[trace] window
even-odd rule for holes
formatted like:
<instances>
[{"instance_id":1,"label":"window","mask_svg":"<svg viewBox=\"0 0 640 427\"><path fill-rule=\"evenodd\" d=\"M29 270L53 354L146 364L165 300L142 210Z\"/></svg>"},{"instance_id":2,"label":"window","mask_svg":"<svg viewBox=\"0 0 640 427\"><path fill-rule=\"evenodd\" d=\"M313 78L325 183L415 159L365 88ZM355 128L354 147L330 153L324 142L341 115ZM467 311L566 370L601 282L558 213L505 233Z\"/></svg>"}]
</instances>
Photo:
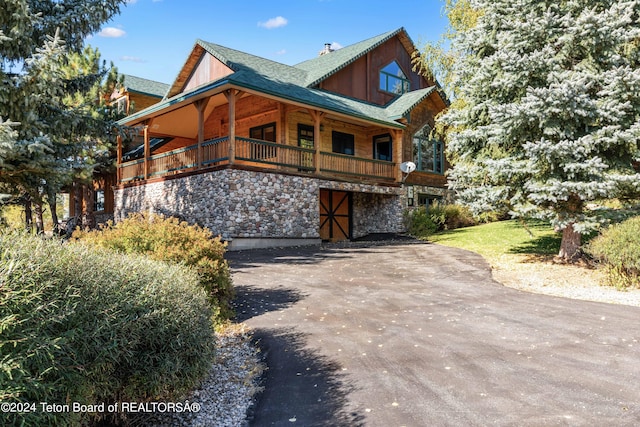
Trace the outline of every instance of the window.
<instances>
[{"instance_id":1,"label":"window","mask_svg":"<svg viewBox=\"0 0 640 427\"><path fill-rule=\"evenodd\" d=\"M302 148L309 149L314 149L314 127L312 126L302 124L298 124L298 146ZM312 170L314 165L313 164L313 158L314 154L309 152L300 152L300 165L304 167L299 169L300 171L305 170Z\"/></svg>"},{"instance_id":2,"label":"window","mask_svg":"<svg viewBox=\"0 0 640 427\"><path fill-rule=\"evenodd\" d=\"M380 89L386 92L397 94L402 94L408 92L410 89L410 83L409 81L397 62L394 61L383 68L380 72Z\"/></svg>"},{"instance_id":3,"label":"window","mask_svg":"<svg viewBox=\"0 0 640 427\"><path fill-rule=\"evenodd\" d=\"M94 202L93 211L96 212L100 212L105 210L105 193L103 189L98 189L94 191Z\"/></svg>"},{"instance_id":4,"label":"window","mask_svg":"<svg viewBox=\"0 0 640 427\"><path fill-rule=\"evenodd\" d=\"M425 125L422 129L415 134L413 140L413 159L418 171L431 172L441 174L444 172L444 146L442 142L432 138L431 133L431 128L429 125Z\"/></svg>"},{"instance_id":5,"label":"window","mask_svg":"<svg viewBox=\"0 0 640 427\"><path fill-rule=\"evenodd\" d=\"M256 127L250 129L250 138L272 142L276 142L276 125L277 124L273 123L268 124Z\"/></svg>"},{"instance_id":6,"label":"window","mask_svg":"<svg viewBox=\"0 0 640 427\"><path fill-rule=\"evenodd\" d=\"M276 142L276 122L256 127L250 129L250 139L259 140L270 142ZM277 148L270 145L264 145L257 143L251 143L251 159L260 159L275 158L277 155Z\"/></svg>"},{"instance_id":7,"label":"window","mask_svg":"<svg viewBox=\"0 0 640 427\"><path fill-rule=\"evenodd\" d=\"M427 210L436 203L440 203L442 201L442 197L440 196L433 195L429 194L418 194L418 205L421 206L425 206Z\"/></svg>"},{"instance_id":8,"label":"window","mask_svg":"<svg viewBox=\"0 0 640 427\"><path fill-rule=\"evenodd\" d=\"M127 114L127 96L122 96L115 101L117 114L118 113L123 114Z\"/></svg>"},{"instance_id":9,"label":"window","mask_svg":"<svg viewBox=\"0 0 640 427\"><path fill-rule=\"evenodd\" d=\"M314 148L314 127L312 126L302 124L298 124L298 146L304 148Z\"/></svg>"},{"instance_id":10,"label":"window","mask_svg":"<svg viewBox=\"0 0 640 427\"><path fill-rule=\"evenodd\" d=\"M390 134L374 136L373 141L373 145L374 159L382 160L387 161L392 161L392 139Z\"/></svg>"},{"instance_id":11,"label":"window","mask_svg":"<svg viewBox=\"0 0 640 427\"><path fill-rule=\"evenodd\" d=\"M335 153L339 153L353 156L355 154L354 145L354 135L335 131L332 131L332 151Z\"/></svg>"}]
</instances>

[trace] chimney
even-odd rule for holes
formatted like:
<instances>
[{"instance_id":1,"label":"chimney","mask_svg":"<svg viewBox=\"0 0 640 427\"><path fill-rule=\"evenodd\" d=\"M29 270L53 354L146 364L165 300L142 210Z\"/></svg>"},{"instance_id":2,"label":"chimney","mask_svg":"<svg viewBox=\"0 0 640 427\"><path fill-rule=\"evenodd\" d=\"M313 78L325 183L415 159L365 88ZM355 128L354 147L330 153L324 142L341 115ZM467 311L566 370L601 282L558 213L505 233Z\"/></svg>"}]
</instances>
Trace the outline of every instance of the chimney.
<instances>
[{"instance_id":1,"label":"chimney","mask_svg":"<svg viewBox=\"0 0 640 427\"><path fill-rule=\"evenodd\" d=\"M319 53L319 57L320 56L330 53L334 51L335 50L331 48L331 43L325 43L323 50L322 49Z\"/></svg>"}]
</instances>

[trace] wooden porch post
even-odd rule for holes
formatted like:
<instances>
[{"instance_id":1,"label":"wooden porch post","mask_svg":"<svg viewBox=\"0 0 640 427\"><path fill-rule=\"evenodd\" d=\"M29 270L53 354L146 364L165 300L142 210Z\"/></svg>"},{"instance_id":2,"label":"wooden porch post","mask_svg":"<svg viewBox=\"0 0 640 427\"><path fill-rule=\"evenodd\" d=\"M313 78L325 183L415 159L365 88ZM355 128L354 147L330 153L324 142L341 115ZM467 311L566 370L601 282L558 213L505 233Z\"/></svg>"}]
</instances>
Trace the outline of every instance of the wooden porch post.
<instances>
[{"instance_id":1,"label":"wooden porch post","mask_svg":"<svg viewBox=\"0 0 640 427\"><path fill-rule=\"evenodd\" d=\"M202 144L204 141L204 112L209 101L209 98L205 98L199 100L194 103L194 105L198 112L198 131L197 154L197 163L196 168L199 169L202 167L203 161L203 155Z\"/></svg>"},{"instance_id":2,"label":"wooden porch post","mask_svg":"<svg viewBox=\"0 0 640 427\"><path fill-rule=\"evenodd\" d=\"M321 152L321 121L325 113L313 110L309 110L309 112L314 121L314 149L315 147L314 164L315 172L320 174L320 168L321 164L320 160Z\"/></svg>"},{"instance_id":3,"label":"wooden porch post","mask_svg":"<svg viewBox=\"0 0 640 427\"><path fill-rule=\"evenodd\" d=\"M117 151L116 156L117 154L116 165L116 173L117 183L119 184L122 178L121 166L122 158L122 153L123 149L122 144L122 139L121 135L117 135Z\"/></svg>"},{"instance_id":4,"label":"wooden porch post","mask_svg":"<svg viewBox=\"0 0 640 427\"><path fill-rule=\"evenodd\" d=\"M143 130L144 148L144 179L147 179L149 176L149 165L150 149L150 145L148 128L149 128L147 124L146 123Z\"/></svg>"},{"instance_id":5,"label":"wooden porch post","mask_svg":"<svg viewBox=\"0 0 640 427\"><path fill-rule=\"evenodd\" d=\"M226 90L225 95L229 103L229 164L233 165L235 163L236 151L236 102L238 98L243 94L240 90L231 89L227 91Z\"/></svg>"},{"instance_id":6,"label":"wooden porch post","mask_svg":"<svg viewBox=\"0 0 640 427\"><path fill-rule=\"evenodd\" d=\"M399 166L404 161L403 156L403 130L393 129L391 132L393 152L393 157L395 165L396 175L395 182L402 182L402 172Z\"/></svg>"}]
</instances>

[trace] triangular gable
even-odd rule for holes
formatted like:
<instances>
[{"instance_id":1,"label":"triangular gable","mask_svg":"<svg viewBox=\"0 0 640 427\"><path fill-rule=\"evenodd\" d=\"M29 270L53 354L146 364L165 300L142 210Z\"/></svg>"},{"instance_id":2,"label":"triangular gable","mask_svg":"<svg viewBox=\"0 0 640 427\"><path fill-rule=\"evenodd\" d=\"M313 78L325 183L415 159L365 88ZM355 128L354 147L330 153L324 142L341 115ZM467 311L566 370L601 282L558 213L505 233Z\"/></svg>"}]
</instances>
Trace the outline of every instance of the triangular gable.
<instances>
[{"instance_id":1,"label":"triangular gable","mask_svg":"<svg viewBox=\"0 0 640 427\"><path fill-rule=\"evenodd\" d=\"M304 62L295 65L296 68L303 70L307 72L307 80L304 84L308 87L316 86L321 82L367 54L388 41L394 37L398 36L402 44L410 55L417 50L404 28L400 28L345 47Z\"/></svg>"},{"instance_id":2,"label":"triangular gable","mask_svg":"<svg viewBox=\"0 0 640 427\"><path fill-rule=\"evenodd\" d=\"M219 80L239 71L244 71L268 77L279 81L299 85L303 85L306 79L306 72L287 65L229 48L200 40L198 40L195 45L167 95L168 98L190 90L201 85Z\"/></svg>"},{"instance_id":3,"label":"triangular gable","mask_svg":"<svg viewBox=\"0 0 640 427\"><path fill-rule=\"evenodd\" d=\"M201 56L199 61L193 69L190 76L186 81L181 90L181 92L187 92L190 90L207 83L218 80L236 72L224 64L219 60L209 53L205 51Z\"/></svg>"}]
</instances>

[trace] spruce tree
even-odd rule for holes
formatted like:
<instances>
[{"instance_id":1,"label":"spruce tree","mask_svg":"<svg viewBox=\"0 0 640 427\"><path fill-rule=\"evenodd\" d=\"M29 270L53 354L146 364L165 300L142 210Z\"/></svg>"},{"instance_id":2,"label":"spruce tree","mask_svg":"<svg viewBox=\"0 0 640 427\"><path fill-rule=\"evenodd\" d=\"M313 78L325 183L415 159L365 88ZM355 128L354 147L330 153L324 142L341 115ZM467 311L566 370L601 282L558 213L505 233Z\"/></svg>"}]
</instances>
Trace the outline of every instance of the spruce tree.
<instances>
[{"instance_id":1,"label":"spruce tree","mask_svg":"<svg viewBox=\"0 0 640 427\"><path fill-rule=\"evenodd\" d=\"M36 212L41 212L43 200L55 201L55 193L75 179L90 179L92 169L98 158L106 152L110 127L108 114L95 114L101 110L99 99L92 98L92 92L106 72L105 67L94 67L70 71L69 65L73 55L81 52L85 38L96 31L116 14L126 0L0 0L0 116L4 122L12 122L12 134L3 131L7 139L10 134L12 142L0 149L0 191L36 204ZM88 99L92 102L77 102Z\"/></svg>"},{"instance_id":2,"label":"spruce tree","mask_svg":"<svg viewBox=\"0 0 640 427\"><path fill-rule=\"evenodd\" d=\"M614 198L639 197L640 176L632 165L640 151L640 2L613 0L472 0L471 5L480 14L473 26L456 34L453 42L457 52L463 52L453 67L452 82L462 103L445 114L441 120L449 129L447 140L449 157L454 164L449 184L474 211L506 210L517 216L547 219L563 233L559 256L567 261L579 255L582 234L597 227L603 222L603 202Z\"/></svg>"}]
</instances>

